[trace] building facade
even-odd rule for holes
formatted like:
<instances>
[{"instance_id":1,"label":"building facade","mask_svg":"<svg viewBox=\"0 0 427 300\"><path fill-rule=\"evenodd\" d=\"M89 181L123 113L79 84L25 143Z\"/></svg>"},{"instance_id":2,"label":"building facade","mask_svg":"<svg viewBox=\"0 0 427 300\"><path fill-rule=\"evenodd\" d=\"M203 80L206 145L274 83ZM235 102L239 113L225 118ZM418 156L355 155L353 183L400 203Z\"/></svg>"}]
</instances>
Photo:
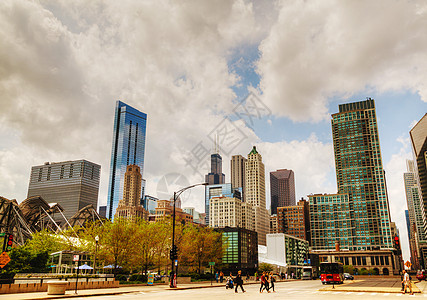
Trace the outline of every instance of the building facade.
<instances>
[{"instance_id":1,"label":"building facade","mask_svg":"<svg viewBox=\"0 0 427 300\"><path fill-rule=\"evenodd\" d=\"M353 231L348 238L353 240L348 242L350 250L392 249L392 241L390 225L390 217L385 178L382 162L374 100L369 98L369 100L339 105L339 112L332 115L332 129L338 192L340 194L347 194L350 202L353 215L352 218L358 222L353 222Z\"/></svg>"},{"instance_id":2,"label":"building facade","mask_svg":"<svg viewBox=\"0 0 427 300\"><path fill-rule=\"evenodd\" d=\"M173 200L158 200L157 202L157 206L155 210L155 214L149 216L149 221L159 221L163 220L168 217L172 217L173 215ZM175 206L175 216L177 220L184 221L185 223L189 222L193 223L193 216L185 212L179 207Z\"/></svg>"},{"instance_id":3,"label":"building facade","mask_svg":"<svg viewBox=\"0 0 427 300\"><path fill-rule=\"evenodd\" d=\"M245 166L246 158L245 158L241 155L233 155L231 160L231 164L230 168L231 172L231 183L234 188L242 188L242 201L245 202Z\"/></svg>"},{"instance_id":4,"label":"building facade","mask_svg":"<svg viewBox=\"0 0 427 300\"><path fill-rule=\"evenodd\" d=\"M421 204L419 195L419 191L415 172L414 163L412 160L407 160L407 172L404 173L404 184L408 210L408 234L411 256L411 262L414 266L414 269L421 269L421 264L425 261L426 257L422 257L423 253L420 248L420 245L425 245L427 244L423 221Z\"/></svg>"},{"instance_id":5,"label":"building facade","mask_svg":"<svg viewBox=\"0 0 427 300\"><path fill-rule=\"evenodd\" d=\"M315 253L319 256L319 262L340 262L346 265L350 265L354 267L354 273L360 275L360 272L364 269L371 270L375 273L372 274L385 275L390 275L390 276L394 274L398 275L400 270L394 266L394 259L392 251L384 250L368 250L366 251L320 251Z\"/></svg>"},{"instance_id":6,"label":"building facade","mask_svg":"<svg viewBox=\"0 0 427 300\"><path fill-rule=\"evenodd\" d=\"M68 220L81 209L88 205L92 205L96 210L98 203L98 198L100 175L100 165L84 160L77 160L75 161L69 161L54 163L46 163L42 165L32 167L29 184L27 197L40 196L48 203L58 203L64 210L64 215ZM54 221L65 222L61 216L56 216Z\"/></svg>"},{"instance_id":7,"label":"building facade","mask_svg":"<svg viewBox=\"0 0 427 300\"><path fill-rule=\"evenodd\" d=\"M294 171L285 169L281 169L270 173L270 182L271 204L271 214L277 214L277 207L292 206L296 205L295 190L295 186Z\"/></svg>"},{"instance_id":8,"label":"building facade","mask_svg":"<svg viewBox=\"0 0 427 300\"><path fill-rule=\"evenodd\" d=\"M242 227L241 199L236 198L226 197L214 197L210 199L210 210L209 226L214 228L233 227Z\"/></svg>"},{"instance_id":9,"label":"building facade","mask_svg":"<svg viewBox=\"0 0 427 300\"><path fill-rule=\"evenodd\" d=\"M107 205L107 215L109 219L113 219L120 199L123 199L124 175L128 165L136 165L140 167L140 172L143 177L145 147L147 115L120 101L116 101L116 105L114 123L112 148ZM143 186L141 184L141 195L143 194L142 190Z\"/></svg>"},{"instance_id":10,"label":"building facade","mask_svg":"<svg viewBox=\"0 0 427 300\"><path fill-rule=\"evenodd\" d=\"M209 225L209 211L210 199L213 197L223 196L226 197L237 198L241 199L241 195L242 191L241 188L236 188L236 189L231 186L233 185L229 183L225 183L223 184L207 185L205 188L205 202L206 224Z\"/></svg>"},{"instance_id":11,"label":"building facade","mask_svg":"<svg viewBox=\"0 0 427 300\"><path fill-rule=\"evenodd\" d=\"M414 171L418 189L418 194L421 214L423 222L423 228L424 236L427 232L427 162L427 113L421 119L410 131L410 135L414 160ZM418 246L419 252L419 256L421 259L420 265L425 269L427 265L427 243L420 240ZM416 213L419 213L416 208ZM420 235L419 239L421 239Z\"/></svg>"},{"instance_id":12,"label":"building facade","mask_svg":"<svg viewBox=\"0 0 427 300\"><path fill-rule=\"evenodd\" d=\"M222 269L225 274L229 272L237 273L237 271L242 270L242 274L243 276L247 274L253 275L257 269L258 265L258 249L257 232L242 228L236 228L224 227L226 228L215 229L222 233L223 242L226 246L222 259L224 266Z\"/></svg>"},{"instance_id":13,"label":"building facade","mask_svg":"<svg viewBox=\"0 0 427 300\"><path fill-rule=\"evenodd\" d=\"M136 165L128 165L126 172L124 176L124 182L123 199L120 199L114 218L122 218L126 219L135 220L141 219L144 220L148 220L148 213L140 203L141 201L141 194L142 176L140 172L140 167Z\"/></svg>"},{"instance_id":14,"label":"building facade","mask_svg":"<svg viewBox=\"0 0 427 300\"><path fill-rule=\"evenodd\" d=\"M245 163L245 184L246 202L255 207L255 230L258 234L258 241L260 245L266 245L266 235L269 231L269 215L266 207L265 184L265 168L262 161L262 157L257 151L255 145L248 155L248 159Z\"/></svg>"},{"instance_id":15,"label":"building facade","mask_svg":"<svg viewBox=\"0 0 427 300\"><path fill-rule=\"evenodd\" d=\"M145 195L142 202L142 206L147 210L149 214L155 214L155 210L157 206L157 202L159 199L155 197L149 195Z\"/></svg>"},{"instance_id":16,"label":"building facade","mask_svg":"<svg viewBox=\"0 0 427 300\"><path fill-rule=\"evenodd\" d=\"M277 233L283 233L302 239L306 240L310 242L310 222L309 205L307 201L302 198L298 203L298 205L279 207L277 209L277 215L275 219L277 220Z\"/></svg>"},{"instance_id":17,"label":"building facade","mask_svg":"<svg viewBox=\"0 0 427 300\"><path fill-rule=\"evenodd\" d=\"M342 248L347 250L354 249L354 222L353 211L351 207L350 199L348 194L317 194L315 195L309 195L309 207L311 239L311 244L312 250L333 250L337 241L338 241Z\"/></svg>"}]
</instances>

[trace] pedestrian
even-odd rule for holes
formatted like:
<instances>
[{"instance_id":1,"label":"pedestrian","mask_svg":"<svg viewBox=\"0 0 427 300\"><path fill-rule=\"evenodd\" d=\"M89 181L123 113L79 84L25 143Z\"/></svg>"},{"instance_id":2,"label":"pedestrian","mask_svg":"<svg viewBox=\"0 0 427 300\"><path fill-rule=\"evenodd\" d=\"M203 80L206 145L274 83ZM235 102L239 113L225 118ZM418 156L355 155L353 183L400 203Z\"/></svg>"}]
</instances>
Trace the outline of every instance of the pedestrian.
<instances>
[{"instance_id":1,"label":"pedestrian","mask_svg":"<svg viewBox=\"0 0 427 300\"><path fill-rule=\"evenodd\" d=\"M405 287L404 282L404 276L403 272L400 272L401 276L401 291L403 292Z\"/></svg>"},{"instance_id":2,"label":"pedestrian","mask_svg":"<svg viewBox=\"0 0 427 300\"><path fill-rule=\"evenodd\" d=\"M273 292L275 292L275 288L274 285L275 279L272 271L271 270L269 278L270 280L271 287L269 288L272 288Z\"/></svg>"},{"instance_id":3,"label":"pedestrian","mask_svg":"<svg viewBox=\"0 0 427 300\"><path fill-rule=\"evenodd\" d=\"M285 280L289 279L288 278L288 273L285 273Z\"/></svg>"},{"instance_id":4,"label":"pedestrian","mask_svg":"<svg viewBox=\"0 0 427 300\"><path fill-rule=\"evenodd\" d=\"M247 272L246 275L246 280L249 281L250 277L249 272Z\"/></svg>"},{"instance_id":5,"label":"pedestrian","mask_svg":"<svg viewBox=\"0 0 427 300\"><path fill-rule=\"evenodd\" d=\"M268 276L265 271L264 271L261 276L260 279L261 284L260 289L260 293L261 293L265 290L263 289L267 290L268 294L270 292L268 286Z\"/></svg>"},{"instance_id":6,"label":"pedestrian","mask_svg":"<svg viewBox=\"0 0 427 300\"><path fill-rule=\"evenodd\" d=\"M406 289L409 288L410 292L410 295L413 295L411 280L411 279L408 273L404 270L403 271L403 275L404 291L401 293L404 294L406 293Z\"/></svg>"},{"instance_id":7,"label":"pedestrian","mask_svg":"<svg viewBox=\"0 0 427 300\"><path fill-rule=\"evenodd\" d=\"M239 293L238 292L237 290L238 286L240 286L243 293L245 292L244 288L243 287L243 280L241 274L241 270L239 270L236 277L234 279L235 285L236 283L235 288L235 293ZM231 274L230 275L231 277Z\"/></svg>"},{"instance_id":8,"label":"pedestrian","mask_svg":"<svg viewBox=\"0 0 427 300\"><path fill-rule=\"evenodd\" d=\"M221 270L219 275L220 277L220 283L222 283L224 278L224 275L222 271Z\"/></svg>"},{"instance_id":9,"label":"pedestrian","mask_svg":"<svg viewBox=\"0 0 427 300\"><path fill-rule=\"evenodd\" d=\"M254 276L257 282L259 279L257 270L254 275Z\"/></svg>"},{"instance_id":10,"label":"pedestrian","mask_svg":"<svg viewBox=\"0 0 427 300\"><path fill-rule=\"evenodd\" d=\"M294 273L292 271L291 275L291 279L294 279Z\"/></svg>"},{"instance_id":11,"label":"pedestrian","mask_svg":"<svg viewBox=\"0 0 427 300\"><path fill-rule=\"evenodd\" d=\"M218 284L219 279L219 275L218 270L215 274L215 279Z\"/></svg>"}]
</instances>

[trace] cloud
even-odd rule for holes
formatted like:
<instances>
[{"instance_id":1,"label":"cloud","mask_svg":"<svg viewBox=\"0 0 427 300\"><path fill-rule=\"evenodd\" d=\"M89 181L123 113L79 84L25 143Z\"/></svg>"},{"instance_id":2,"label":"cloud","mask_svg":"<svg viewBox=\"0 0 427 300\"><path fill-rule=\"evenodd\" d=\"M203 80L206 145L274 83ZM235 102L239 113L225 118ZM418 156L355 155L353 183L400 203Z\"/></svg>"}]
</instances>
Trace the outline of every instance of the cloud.
<instances>
[{"instance_id":1,"label":"cloud","mask_svg":"<svg viewBox=\"0 0 427 300\"><path fill-rule=\"evenodd\" d=\"M86 158L102 165L99 203L106 203L115 100L119 99L148 114L145 178L157 178L182 166L181 153L188 151L209 133L213 124L218 124L226 114L231 112L235 95L231 87L238 81L238 75L229 71L227 61L228 49L242 47L260 39L265 28L256 22L252 4L241 0L216 2L206 1L190 1L176 2L164 1L146 2L124 1L51 1L35 2L19 0L0 2L0 90L2 97L0 104L0 125L6 130L0 134L0 140L7 140L7 130L13 130L18 137L21 156L25 153L26 171L14 165L15 149L2 144L0 168L10 175L9 181L22 179L28 176L30 167L44 162ZM3 186L2 194L15 194L20 202L26 194L26 184Z\"/></svg>"},{"instance_id":2,"label":"cloud","mask_svg":"<svg viewBox=\"0 0 427 300\"><path fill-rule=\"evenodd\" d=\"M323 1L281 1L279 16L266 39L260 44L261 57L258 63L258 72L261 77L260 87L263 92L263 100L278 116L285 116L295 121L320 121L328 118L328 102L335 97L351 98L356 92L376 90L380 92L407 89L418 93L423 101L427 102L426 72L427 56L425 50L427 46L424 29L427 25L427 5L421 1L351 1L321 0Z\"/></svg>"}]
</instances>

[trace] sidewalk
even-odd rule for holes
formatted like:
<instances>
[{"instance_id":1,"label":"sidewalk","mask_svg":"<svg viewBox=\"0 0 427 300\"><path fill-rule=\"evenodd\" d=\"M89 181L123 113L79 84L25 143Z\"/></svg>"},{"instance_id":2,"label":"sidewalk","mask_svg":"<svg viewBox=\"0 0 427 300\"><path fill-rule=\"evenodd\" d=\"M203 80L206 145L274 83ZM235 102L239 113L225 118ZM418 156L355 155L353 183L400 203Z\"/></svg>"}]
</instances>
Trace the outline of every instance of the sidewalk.
<instances>
[{"instance_id":1,"label":"sidewalk","mask_svg":"<svg viewBox=\"0 0 427 300\"><path fill-rule=\"evenodd\" d=\"M70 290L66 291L65 295L47 295L47 292L28 293L12 294L0 294L0 300L4 300L8 299L15 300L46 299L55 299L79 297L87 297L96 296L113 295L129 293L148 292L154 291L171 290L178 290L195 289L215 287L224 287L226 283L216 283L215 280L212 284L212 286L210 282L194 282L190 284L178 284L178 288L170 288L169 285L157 285L149 286L145 285L137 286L129 286L123 285L118 288L100 289L94 289L78 290L78 293L76 295L74 290ZM244 285L253 284L259 284L259 282L253 281L245 281Z\"/></svg>"},{"instance_id":2,"label":"sidewalk","mask_svg":"<svg viewBox=\"0 0 427 300\"><path fill-rule=\"evenodd\" d=\"M328 285L318 290L320 291L355 292L365 292L388 293L401 293L401 282L399 278L392 278L390 279L362 279L349 281L345 281L344 284L332 285ZM427 285L425 281L419 283L413 281L412 288L414 293L420 293L427 289Z\"/></svg>"}]
</instances>

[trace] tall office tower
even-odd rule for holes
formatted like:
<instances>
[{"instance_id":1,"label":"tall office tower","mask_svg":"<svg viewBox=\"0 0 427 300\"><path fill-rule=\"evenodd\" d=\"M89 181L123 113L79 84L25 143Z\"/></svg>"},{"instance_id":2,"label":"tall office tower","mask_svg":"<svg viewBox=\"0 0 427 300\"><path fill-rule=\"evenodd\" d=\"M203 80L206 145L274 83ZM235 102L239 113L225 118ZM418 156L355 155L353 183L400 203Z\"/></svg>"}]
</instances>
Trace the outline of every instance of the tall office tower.
<instances>
[{"instance_id":1,"label":"tall office tower","mask_svg":"<svg viewBox=\"0 0 427 300\"><path fill-rule=\"evenodd\" d=\"M225 176L222 172L222 158L220 154L216 153L211 155L211 172L206 175L205 178L205 182L209 183L209 185L220 184L224 184L225 182Z\"/></svg>"},{"instance_id":2,"label":"tall office tower","mask_svg":"<svg viewBox=\"0 0 427 300\"><path fill-rule=\"evenodd\" d=\"M123 199L124 175L128 165L136 165L140 167L141 176L143 174L145 147L147 115L120 101L117 101L116 104L113 137L109 185L107 204L107 214L109 219L113 219L120 199Z\"/></svg>"},{"instance_id":3,"label":"tall office tower","mask_svg":"<svg viewBox=\"0 0 427 300\"><path fill-rule=\"evenodd\" d=\"M417 182L418 188L419 200L423 222L424 227L423 231L425 235L427 231L426 225L427 227L427 114L425 114L417 124L410 130L410 134L412 147L414 158L414 165L415 177ZM427 267L427 243L420 241L419 247L420 255L423 259L422 263L424 268ZM421 239L421 235L419 238Z\"/></svg>"},{"instance_id":4,"label":"tall office tower","mask_svg":"<svg viewBox=\"0 0 427 300\"><path fill-rule=\"evenodd\" d=\"M271 204L271 214L277 214L277 207L292 206L296 205L295 188L294 171L285 169L281 169L270 173L270 182Z\"/></svg>"},{"instance_id":5,"label":"tall office tower","mask_svg":"<svg viewBox=\"0 0 427 300\"><path fill-rule=\"evenodd\" d=\"M58 203L64 210L65 217L69 219L82 208L88 205L92 204L95 209L97 209L100 175L100 165L84 160L77 160L75 161L69 161L54 163L47 162L43 165L32 167L27 197L40 196L48 203ZM64 221L61 216L56 216L56 221Z\"/></svg>"},{"instance_id":6,"label":"tall office tower","mask_svg":"<svg viewBox=\"0 0 427 300\"><path fill-rule=\"evenodd\" d=\"M123 199L119 199L119 204L116 211L114 218L124 218L134 220L141 219L148 220L148 213L140 203L141 201L141 194L142 176L140 172L140 167L136 165L128 165L124 178Z\"/></svg>"},{"instance_id":7,"label":"tall office tower","mask_svg":"<svg viewBox=\"0 0 427 300\"><path fill-rule=\"evenodd\" d=\"M277 212L277 225L278 233L283 233L291 235L295 237L300 238L306 240L310 242L310 226L309 205L307 201L303 199L299 200L297 205L290 206L278 207Z\"/></svg>"},{"instance_id":8,"label":"tall office tower","mask_svg":"<svg viewBox=\"0 0 427 300\"><path fill-rule=\"evenodd\" d=\"M98 212L101 217L106 218L106 210L107 206L99 206L99 210Z\"/></svg>"},{"instance_id":9,"label":"tall office tower","mask_svg":"<svg viewBox=\"0 0 427 300\"><path fill-rule=\"evenodd\" d=\"M266 207L265 184L265 168L262 161L262 157L257 151L255 145L248 155L248 159L245 163L245 176L246 202L254 206L255 210L255 230L258 234L258 243L261 245L266 245L266 235L269 231L269 215Z\"/></svg>"},{"instance_id":10,"label":"tall office tower","mask_svg":"<svg viewBox=\"0 0 427 300\"><path fill-rule=\"evenodd\" d=\"M339 105L339 112L332 115L332 129L335 159L338 193L343 194L348 194L353 212L353 218L358 221L354 223L353 246L353 250L368 250L380 248L393 248L390 225L390 217L385 178L381 155L374 99Z\"/></svg>"},{"instance_id":11,"label":"tall office tower","mask_svg":"<svg viewBox=\"0 0 427 300\"><path fill-rule=\"evenodd\" d=\"M246 158L245 158L241 155L233 155L231 161L231 183L234 189L235 188L242 188L242 201L245 202L245 166Z\"/></svg>"},{"instance_id":12,"label":"tall office tower","mask_svg":"<svg viewBox=\"0 0 427 300\"><path fill-rule=\"evenodd\" d=\"M408 226L409 233L408 233L410 248L412 263L414 264L414 268L419 267L420 262L423 262L425 258L420 257L422 253L419 248L421 246L426 246L427 244L426 235L424 231L424 227L422 215L422 210L420 201L419 192L415 171L414 162L411 160L407 160L407 172L404 173L404 179L405 193L407 202L409 223Z\"/></svg>"}]
</instances>

